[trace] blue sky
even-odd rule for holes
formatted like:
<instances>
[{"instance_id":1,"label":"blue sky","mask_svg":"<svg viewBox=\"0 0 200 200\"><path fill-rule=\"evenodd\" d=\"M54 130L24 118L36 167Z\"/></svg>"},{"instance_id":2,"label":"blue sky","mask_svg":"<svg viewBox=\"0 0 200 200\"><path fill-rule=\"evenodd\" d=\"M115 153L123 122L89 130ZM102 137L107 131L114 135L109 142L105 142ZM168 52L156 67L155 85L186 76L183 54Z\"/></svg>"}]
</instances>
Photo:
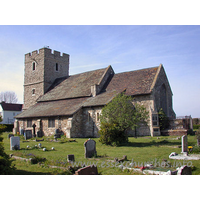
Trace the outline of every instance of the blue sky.
<instances>
[{"instance_id":1,"label":"blue sky","mask_svg":"<svg viewBox=\"0 0 200 200\"><path fill-rule=\"evenodd\" d=\"M74 74L106 67L111 64L116 73L157 66L162 63L167 74L173 93L173 100L174 110L178 116L189 115L193 117L200 117L200 88L199 90L200 82L200 26L166 26L168 25L160 26L119 25L112 26L108 25L89 26L67 25L43 26L45 25L35 26L30 25L18 26L12 26L0 25L0 67L1 71L0 76L0 92L10 90L16 92L20 103L23 103L23 87L24 65L24 54L37 50L48 45L51 49L70 54L70 75Z\"/></svg>"}]
</instances>

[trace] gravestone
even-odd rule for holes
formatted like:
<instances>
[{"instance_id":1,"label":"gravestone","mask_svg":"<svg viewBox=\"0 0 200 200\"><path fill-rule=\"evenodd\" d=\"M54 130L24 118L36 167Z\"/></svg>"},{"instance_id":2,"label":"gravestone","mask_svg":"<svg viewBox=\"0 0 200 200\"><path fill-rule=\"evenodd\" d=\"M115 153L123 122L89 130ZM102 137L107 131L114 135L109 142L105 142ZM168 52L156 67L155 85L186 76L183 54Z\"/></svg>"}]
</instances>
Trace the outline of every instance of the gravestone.
<instances>
[{"instance_id":1,"label":"gravestone","mask_svg":"<svg viewBox=\"0 0 200 200\"><path fill-rule=\"evenodd\" d=\"M190 166L189 168L187 165L183 165L185 166L182 166L176 169L179 171L177 171L177 175L192 175L192 171Z\"/></svg>"},{"instance_id":2,"label":"gravestone","mask_svg":"<svg viewBox=\"0 0 200 200\"><path fill-rule=\"evenodd\" d=\"M43 137L43 131L39 130L41 131L37 131L37 137Z\"/></svg>"},{"instance_id":3,"label":"gravestone","mask_svg":"<svg viewBox=\"0 0 200 200\"><path fill-rule=\"evenodd\" d=\"M20 137L10 137L10 150L16 150L20 149Z\"/></svg>"},{"instance_id":4,"label":"gravestone","mask_svg":"<svg viewBox=\"0 0 200 200\"><path fill-rule=\"evenodd\" d=\"M188 136L184 135L182 137L182 152L180 152L184 154L187 155L188 150L188 146L187 137Z\"/></svg>"},{"instance_id":5,"label":"gravestone","mask_svg":"<svg viewBox=\"0 0 200 200\"><path fill-rule=\"evenodd\" d=\"M74 162L75 160L74 154L70 154L68 155L67 156L67 161L70 162Z\"/></svg>"},{"instance_id":6,"label":"gravestone","mask_svg":"<svg viewBox=\"0 0 200 200\"><path fill-rule=\"evenodd\" d=\"M97 155L96 148L96 142L93 140L89 139L84 143L85 151L85 156L86 158L90 158L96 155Z\"/></svg>"},{"instance_id":7,"label":"gravestone","mask_svg":"<svg viewBox=\"0 0 200 200\"><path fill-rule=\"evenodd\" d=\"M98 175L98 173L97 166L91 165L93 166L89 166L82 168L78 169L75 173L75 175Z\"/></svg>"},{"instance_id":8,"label":"gravestone","mask_svg":"<svg viewBox=\"0 0 200 200\"><path fill-rule=\"evenodd\" d=\"M32 130L25 130L25 136L24 134L25 140L32 138Z\"/></svg>"}]
</instances>

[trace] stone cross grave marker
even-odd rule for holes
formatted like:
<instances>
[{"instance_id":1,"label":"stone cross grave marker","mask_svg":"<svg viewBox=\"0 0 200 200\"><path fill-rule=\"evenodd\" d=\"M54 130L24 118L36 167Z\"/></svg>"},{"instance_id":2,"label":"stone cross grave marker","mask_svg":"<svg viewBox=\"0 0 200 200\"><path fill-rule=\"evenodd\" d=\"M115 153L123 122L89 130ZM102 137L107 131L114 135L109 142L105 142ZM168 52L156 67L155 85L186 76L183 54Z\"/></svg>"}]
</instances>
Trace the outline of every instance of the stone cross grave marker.
<instances>
[{"instance_id":1,"label":"stone cross grave marker","mask_svg":"<svg viewBox=\"0 0 200 200\"><path fill-rule=\"evenodd\" d=\"M20 137L10 137L10 150L15 150L20 149Z\"/></svg>"},{"instance_id":2,"label":"stone cross grave marker","mask_svg":"<svg viewBox=\"0 0 200 200\"><path fill-rule=\"evenodd\" d=\"M96 142L93 140L89 139L84 143L85 151L85 156L86 158L90 158L96 155L97 154L96 149Z\"/></svg>"},{"instance_id":3,"label":"stone cross grave marker","mask_svg":"<svg viewBox=\"0 0 200 200\"><path fill-rule=\"evenodd\" d=\"M25 140L32 138L32 130L25 130L25 134L24 137L25 135Z\"/></svg>"},{"instance_id":4,"label":"stone cross grave marker","mask_svg":"<svg viewBox=\"0 0 200 200\"><path fill-rule=\"evenodd\" d=\"M182 152L180 152L187 155L188 150L188 146L187 137L188 136L184 135L182 137Z\"/></svg>"}]
</instances>

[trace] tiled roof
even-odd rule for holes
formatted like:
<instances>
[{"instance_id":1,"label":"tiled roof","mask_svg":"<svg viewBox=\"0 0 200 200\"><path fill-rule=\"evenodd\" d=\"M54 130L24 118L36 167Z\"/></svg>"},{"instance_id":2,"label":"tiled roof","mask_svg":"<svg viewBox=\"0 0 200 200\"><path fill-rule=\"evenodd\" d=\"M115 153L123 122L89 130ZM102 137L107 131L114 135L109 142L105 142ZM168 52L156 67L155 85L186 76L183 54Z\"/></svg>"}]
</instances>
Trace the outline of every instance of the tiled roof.
<instances>
[{"instance_id":1,"label":"tiled roof","mask_svg":"<svg viewBox=\"0 0 200 200\"><path fill-rule=\"evenodd\" d=\"M0 103L1 105L3 110L6 111L21 111L22 109L23 104L15 104L2 102Z\"/></svg>"},{"instance_id":2,"label":"tiled roof","mask_svg":"<svg viewBox=\"0 0 200 200\"><path fill-rule=\"evenodd\" d=\"M62 116L64 115L69 116L73 114L82 107L82 106L86 99L87 101L87 97L83 98L78 98L74 99L62 100L46 102L39 102L32 106L28 109L24 111L20 114L15 117L17 118L23 118L36 117L55 116Z\"/></svg>"},{"instance_id":3,"label":"tiled roof","mask_svg":"<svg viewBox=\"0 0 200 200\"><path fill-rule=\"evenodd\" d=\"M91 86L99 83L104 73L107 68L103 68L98 70L92 71L87 72L71 76L70 76L63 81L58 85L44 95L40 98L39 97L38 101L45 101L58 100L71 98L82 97L91 96Z\"/></svg>"},{"instance_id":4,"label":"tiled roof","mask_svg":"<svg viewBox=\"0 0 200 200\"><path fill-rule=\"evenodd\" d=\"M129 95L136 95L147 94L151 93L151 87L153 83L155 77L158 70L158 67L153 67L155 68L149 68L135 71L127 72L116 74L114 76L110 82L106 89L106 91L113 91L111 90L121 91L126 89L126 94Z\"/></svg>"},{"instance_id":5,"label":"tiled roof","mask_svg":"<svg viewBox=\"0 0 200 200\"><path fill-rule=\"evenodd\" d=\"M91 86L99 83L106 69L106 68L98 70L88 72L71 76L65 79L59 79L60 84L56 85L56 84L52 87L53 89L48 92L39 99L37 104L15 117L18 118L39 117L58 116L68 116L72 115L82 107L95 106L103 106L108 103L118 94L125 90L127 95L137 95L150 94L153 86L155 82L159 67L154 67L135 71L121 73L112 75L105 83L101 93L94 97L91 96Z\"/></svg>"}]
</instances>

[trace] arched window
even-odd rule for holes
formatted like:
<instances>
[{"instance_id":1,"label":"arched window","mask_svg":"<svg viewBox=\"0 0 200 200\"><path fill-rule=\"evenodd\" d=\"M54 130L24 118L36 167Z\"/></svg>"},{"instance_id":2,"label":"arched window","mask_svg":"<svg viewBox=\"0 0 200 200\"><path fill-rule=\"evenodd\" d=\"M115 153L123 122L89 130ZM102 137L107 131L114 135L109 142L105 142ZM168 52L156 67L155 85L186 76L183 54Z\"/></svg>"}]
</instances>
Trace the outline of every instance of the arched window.
<instances>
[{"instance_id":1,"label":"arched window","mask_svg":"<svg viewBox=\"0 0 200 200\"><path fill-rule=\"evenodd\" d=\"M36 63L34 61L32 64L32 70L35 71L36 67Z\"/></svg>"}]
</instances>

